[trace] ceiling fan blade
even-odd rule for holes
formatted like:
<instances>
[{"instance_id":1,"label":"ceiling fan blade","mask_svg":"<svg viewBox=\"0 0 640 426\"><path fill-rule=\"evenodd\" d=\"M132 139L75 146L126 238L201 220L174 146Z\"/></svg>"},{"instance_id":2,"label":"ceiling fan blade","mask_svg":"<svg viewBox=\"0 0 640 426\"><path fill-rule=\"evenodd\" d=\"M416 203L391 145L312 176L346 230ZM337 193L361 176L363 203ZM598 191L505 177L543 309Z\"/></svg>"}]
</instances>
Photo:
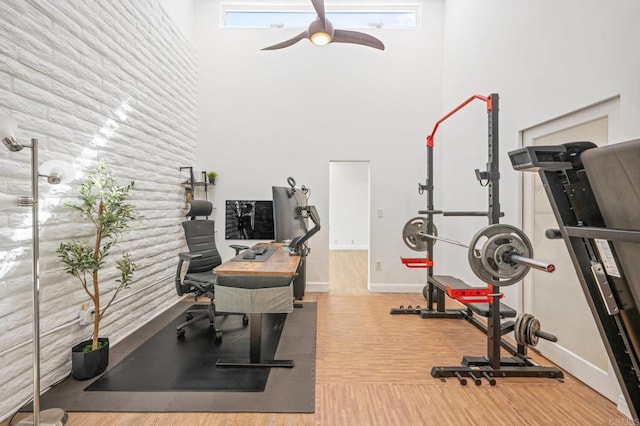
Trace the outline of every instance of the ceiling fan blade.
<instances>
[{"instance_id":1,"label":"ceiling fan blade","mask_svg":"<svg viewBox=\"0 0 640 426\"><path fill-rule=\"evenodd\" d=\"M290 39L280 43L270 46L266 47L260 50L275 50L285 48L290 46L305 38L306 38L310 37L309 36L306 30L300 34Z\"/></svg>"},{"instance_id":2,"label":"ceiling fan blade","mask_svg":"<svg viewBox=\"0 0 640 426\"><path fill-rule=\"evenodd\" d=\"M325 19L325 13L324 0L311 0L314 8L317 14L321 19Z\"/></svg>"},{"instance_id":3,"label":"ceiling fan blade","mask_svg":"<svg viewBox=\"0 0 640 426\"><path fill-rule=\"evenodd\" d=\"M386 49L385 48L384 44L378 39L370 35L364 33L346 30L342 30L336 29L333 36L332 42L358 44L371 47L382 50Z\"/></svg>"}]
</instances>

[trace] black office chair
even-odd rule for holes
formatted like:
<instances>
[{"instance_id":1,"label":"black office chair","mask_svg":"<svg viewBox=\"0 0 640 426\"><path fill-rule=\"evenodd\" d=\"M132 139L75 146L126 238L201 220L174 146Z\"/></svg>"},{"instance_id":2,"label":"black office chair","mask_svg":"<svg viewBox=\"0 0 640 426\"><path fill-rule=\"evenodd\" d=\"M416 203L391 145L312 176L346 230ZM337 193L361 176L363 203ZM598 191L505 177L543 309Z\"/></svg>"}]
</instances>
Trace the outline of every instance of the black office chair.
<instances>
[{"instance_id":1,"label":"black office chair","mask_svg":"<svg viewBox=\"0 0 640 426\"><path fill-rule=\"evenodd\" d=\"M211 329L215 332L216 340L221 340L222 334L215 321L216 316L233 315L243 315L243 325L248 325L248 318L246 314L216 312L214 300L214 285L218 278L212 270L223 262L215 244L214 220L205 219L197 219L197 217L208 217L212 211L212 202L200 200L192 200L186 216L190 219L182 223L189 252L179 253L179 260L175 280L176 290L179 296L190 293L194 295L195 300L202 296L209 298L210 302L206 310L202 309L187 310L187 320L176 327L177 336L181 339L185 334L185 327L196 321L208 318ZM241 250L248 249L248 246L231 245L238 255Z\"/></svg>"}]
</instances>

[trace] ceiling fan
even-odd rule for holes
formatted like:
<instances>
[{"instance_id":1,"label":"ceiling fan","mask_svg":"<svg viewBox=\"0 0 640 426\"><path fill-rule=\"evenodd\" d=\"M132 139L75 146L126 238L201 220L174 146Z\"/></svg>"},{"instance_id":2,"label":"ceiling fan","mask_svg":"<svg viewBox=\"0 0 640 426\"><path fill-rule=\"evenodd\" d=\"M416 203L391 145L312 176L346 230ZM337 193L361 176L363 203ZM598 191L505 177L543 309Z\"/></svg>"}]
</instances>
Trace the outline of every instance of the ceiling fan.
<instances>
[{"instance_id":1,"label":"ceiling fan","mask_svg":"<svg viewBox=\"0 0 640 426\"><path fill-rule=\"evenodd\" d=\"M345 43L358 44L384 50L385 46L380 40L370 35L363 33L354 31L335 29L328 19L326 19L325 13L324 0L311 0L317 15L317 17L304 32L288 40L262 49L263 50L274 50L288 47L305 38L310 40L313 44L321 46L334 42L339 43Z\"/></svg>"}]
</instances>

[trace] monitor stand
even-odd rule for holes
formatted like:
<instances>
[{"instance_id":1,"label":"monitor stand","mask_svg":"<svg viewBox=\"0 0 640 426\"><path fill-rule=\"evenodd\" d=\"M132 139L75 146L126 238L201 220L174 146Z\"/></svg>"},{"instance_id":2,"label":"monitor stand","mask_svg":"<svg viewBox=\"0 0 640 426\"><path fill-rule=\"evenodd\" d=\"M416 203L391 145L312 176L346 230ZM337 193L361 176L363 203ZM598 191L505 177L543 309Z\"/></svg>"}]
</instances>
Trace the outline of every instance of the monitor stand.
<instances>
[{"instance_id":1,"label":"monitor stand","mask_svg":"<svg viewBox=\"0 0 640 426\"><path fill-rule=\"evenodd\" d=\"M293 282L293 291L295 300L302 300L304 296L305 292L306 284L306 255L301 255L300 263L297 270L297 274Z\"/></svg>"}]
</instances>

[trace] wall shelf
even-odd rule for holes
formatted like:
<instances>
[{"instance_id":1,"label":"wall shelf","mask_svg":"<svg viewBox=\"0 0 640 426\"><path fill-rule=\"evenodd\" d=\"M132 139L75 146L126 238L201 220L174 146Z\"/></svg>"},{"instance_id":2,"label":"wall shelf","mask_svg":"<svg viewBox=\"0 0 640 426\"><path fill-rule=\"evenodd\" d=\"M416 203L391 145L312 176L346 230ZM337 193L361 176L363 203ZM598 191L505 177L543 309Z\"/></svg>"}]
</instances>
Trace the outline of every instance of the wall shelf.
<instances>
[{"instance_id":1,"label":"wall shelf","mask_svg":"<svg viewBox=\"0 0 640 426\"><path fill-rule=\"evenodd\" d=\"M196 198L195 192L196 188L204 188L204 199L208 200L208 187L216 184L207 182L206 172L203 171L202 174L204 181L195 181L195 177L193 171L193 166L186 166L184 167L180 167L180 171L188 171L189 175L186 181L181 183L185 190L185 196L187 203Z\"/></svg>"}]
</instances>

